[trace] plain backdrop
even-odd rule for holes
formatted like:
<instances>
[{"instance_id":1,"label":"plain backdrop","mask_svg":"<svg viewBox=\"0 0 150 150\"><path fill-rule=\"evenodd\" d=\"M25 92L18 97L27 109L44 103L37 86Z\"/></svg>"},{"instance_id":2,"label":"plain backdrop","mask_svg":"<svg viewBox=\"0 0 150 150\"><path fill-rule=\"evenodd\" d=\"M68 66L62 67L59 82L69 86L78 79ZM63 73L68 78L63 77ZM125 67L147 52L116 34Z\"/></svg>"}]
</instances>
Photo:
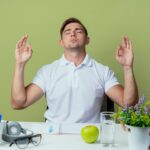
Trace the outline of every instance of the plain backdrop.
<instances>
[{"instance_id":1,"label":"plain backdrop","mask_svg":"<svg viewBox=\"0 0 150 150\"><path fill-rule=\"evenodd\" d=\"M146 99L150 101L150 85L149 87L150 79L150 66L149 68L150 60L150 1L148 0L73 0L0 0L0 111L3 115L3 119L8 120L33 121L44 121L44 112L46 108L45 98L44 97L35 104L23 110L13 110L10 105L10 96L11 86L15 63L15 47L16 43L21 36L27 34L29 35L29 41L32 45L33 49L33 54L32 58L26 66L25 73L25 84L30 83L35 75L38 69L45 64L48 64L61 57L63 51L59 44L59 38L60 40L59 31L60 27L63 21L69 17L75 17L80 19L87 28L91 39L90 43L87 47L88 54L99 62L109 66L115 73L120 82L123 84L123 74L122 67L115 61L115 52L121 41L121 37L125 35L129 37L133 43L135 59L134 64L134 69L139 91L139 96L145 95Z\"/></svg>"}]
</instances>

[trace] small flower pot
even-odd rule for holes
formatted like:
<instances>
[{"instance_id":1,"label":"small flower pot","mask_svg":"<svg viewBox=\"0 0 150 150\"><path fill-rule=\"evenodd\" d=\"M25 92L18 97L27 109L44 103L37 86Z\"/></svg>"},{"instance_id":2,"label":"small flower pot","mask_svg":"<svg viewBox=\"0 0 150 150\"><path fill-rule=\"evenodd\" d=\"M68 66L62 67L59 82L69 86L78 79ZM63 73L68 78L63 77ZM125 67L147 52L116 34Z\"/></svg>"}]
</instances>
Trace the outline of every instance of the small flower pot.
<instances>
[{"instance_id":1,"label":"small flower pot","mask_svg":"<svg viewBox=\"0 0 150 150\"><path fill-rule=\"evenodd\" d=\"M128 131L128 141L129 149L132 150L149 150L150 146L150 127L146 127L144 128L140 127L136 127L127 125Z\"/></svg>"}]
</instances>

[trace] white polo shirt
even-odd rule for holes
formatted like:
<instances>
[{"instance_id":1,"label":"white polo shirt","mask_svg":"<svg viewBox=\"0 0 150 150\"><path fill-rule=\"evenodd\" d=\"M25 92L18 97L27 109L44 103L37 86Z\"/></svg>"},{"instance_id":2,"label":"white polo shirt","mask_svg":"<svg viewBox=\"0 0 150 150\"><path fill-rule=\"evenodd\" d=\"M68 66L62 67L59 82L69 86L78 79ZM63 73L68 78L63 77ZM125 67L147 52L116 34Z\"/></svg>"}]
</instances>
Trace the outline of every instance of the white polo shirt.
<instances>
[{"instance_id":1,"label":"white polo shirt","mask_svg":"<svg viewBox=\"0 0 150 150\"><path fill-rule=\"evenodd\" d=\"M46 97L48 108L45 113L45 118L49 121L55 123L98 123L100 116L100 111L104 97L105 92L110 88L115 85L119 84L114 74L108 67L101 64L92 59L87 55L86 55L85 59L80 65L76 67L74 63L70 62L63 57L55 61L51 64L46 65L41 68L37 73L32 82L41 88L44 92Z\"/></svg>"}]
</instances>

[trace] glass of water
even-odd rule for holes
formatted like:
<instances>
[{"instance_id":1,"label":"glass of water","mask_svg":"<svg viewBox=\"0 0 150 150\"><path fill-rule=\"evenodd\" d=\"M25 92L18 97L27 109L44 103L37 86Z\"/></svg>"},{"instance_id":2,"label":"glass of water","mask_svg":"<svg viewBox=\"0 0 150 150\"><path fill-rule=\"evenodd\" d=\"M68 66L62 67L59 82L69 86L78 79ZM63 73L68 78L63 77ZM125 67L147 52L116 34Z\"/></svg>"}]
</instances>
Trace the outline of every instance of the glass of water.
<instances>
[{"instance_id":1,"label":"glass of water","mask_svg":"<svg viewBox=\"0 0 150 150\"><path fill-rule=\"evenodd\" d=\"M101 112L100 115L100 141L103 146L112 146L114 145L115 133L115 122L113 118L113 116L114 112Z\"/></svg>"}]
</instances>

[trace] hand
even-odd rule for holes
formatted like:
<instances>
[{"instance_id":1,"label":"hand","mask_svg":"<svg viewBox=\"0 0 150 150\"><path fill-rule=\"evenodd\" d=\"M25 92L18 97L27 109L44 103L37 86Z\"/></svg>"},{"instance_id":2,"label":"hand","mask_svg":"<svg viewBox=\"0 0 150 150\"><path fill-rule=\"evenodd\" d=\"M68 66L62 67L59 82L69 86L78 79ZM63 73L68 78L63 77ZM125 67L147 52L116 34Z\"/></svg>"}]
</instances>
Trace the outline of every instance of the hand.
<instances>
[{"instance_id":1,"label":"hand","mask_svg":"<svg viewBox=\"0 0 150 150\"><path fill-rule=\"evenodd\" d=\"M24 36L17 42L16 46L16 50L15 54L16 58L16 63L20 64L24 64L31 58L32 54L32 46L28 43L27 42L28 36L26 36L28 35Z\"/></svg>"},{"instance_id":2,"label":"hand","mask_svg":"<svg viewBox=\"0 0 150 150\"><path fill-rule=\"evenodd\" d=\"M120 47L117 48L116 55L116 59L118 62L119 63L125 67L127 66L128 67L132 67L133 63L133 57L134 57L133 55L132 44L130 40L128 39L130 38L124 37L123 36L122 42L120 46Z\"/></svg>"}]
</instances>

